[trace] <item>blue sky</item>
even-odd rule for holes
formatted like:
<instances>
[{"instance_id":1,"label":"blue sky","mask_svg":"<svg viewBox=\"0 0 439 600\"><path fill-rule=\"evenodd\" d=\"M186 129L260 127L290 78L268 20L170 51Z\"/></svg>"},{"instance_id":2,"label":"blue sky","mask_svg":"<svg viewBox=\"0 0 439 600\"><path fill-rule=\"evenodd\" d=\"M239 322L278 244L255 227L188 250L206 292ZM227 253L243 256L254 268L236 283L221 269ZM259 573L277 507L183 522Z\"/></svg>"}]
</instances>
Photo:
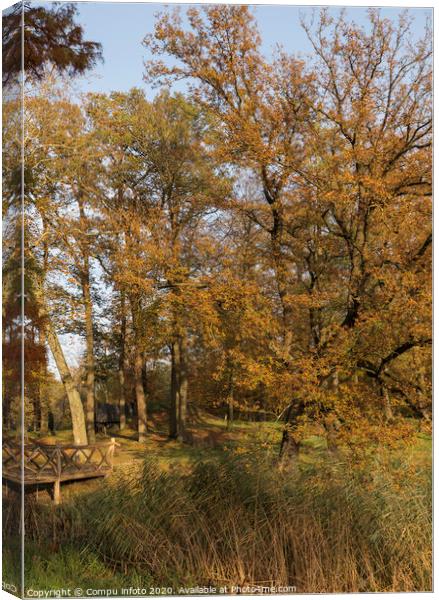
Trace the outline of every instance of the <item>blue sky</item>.
<instances>
[{"instance_id":1,"label":"blue sky","mask_svg":"<svg viewBox=\"0 0 439 600\"><path fill-rule=\"evenodd\" d=\"M153 31L155 14L170 5L161 4L84 2L77 5L79 10L78 20L85 30L86 38L102 43L105 63L99 66L86 78L78 82L82 91L97 91L108 92L114 90L125 91L135 86L146 88L149 97L152 93L142 81L144 59L150 58L141 43L145 34ZM300 14L311 15L312 7L264 5L252 7L262 34L264 54L270 55L272 49L279 43L288 51L305 55L310 52L310 46L305 34L300 26ZM421 37L427 17L432 14L431 9L414 8L408 10L414 19L413 30L415 37ZM358 23L366 23L366 8L348 8L348 17ZM382 15L392 19L397 19L401 9L395 8L382 9ZM183 12L185 5L180 5Z\"/></svg>"}]
</instances>

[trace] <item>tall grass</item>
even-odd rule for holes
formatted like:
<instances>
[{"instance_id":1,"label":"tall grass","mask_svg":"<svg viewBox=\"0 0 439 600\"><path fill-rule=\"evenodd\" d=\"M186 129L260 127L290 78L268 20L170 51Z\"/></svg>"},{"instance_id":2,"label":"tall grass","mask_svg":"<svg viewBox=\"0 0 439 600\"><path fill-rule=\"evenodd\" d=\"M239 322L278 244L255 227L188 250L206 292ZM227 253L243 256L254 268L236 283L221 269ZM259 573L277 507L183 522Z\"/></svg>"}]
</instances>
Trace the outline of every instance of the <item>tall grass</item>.
<instances>
[{"instance_id":1,"label":"tall grass","mask_svg":"<svg viewBox=\"0 0 439 600\"><path fill-rule=\"evenodd\" d=\"M60 536L86 546L86 551L96 557L116 575L141 574L148 581L164 587L223 585L295 586L298 592L409 591L431 590L431 488L428 471L418 472L402 461L383 464L378 461L360 468L332 458L294 467L281 473L263 453L240 456L227 456L213 462L198 462L186 476L176 469L164 473L153 460L147 460L140 475L117 479L72 505L63 507L59 522L63 524Z\"/></svg>"}]
</instances>

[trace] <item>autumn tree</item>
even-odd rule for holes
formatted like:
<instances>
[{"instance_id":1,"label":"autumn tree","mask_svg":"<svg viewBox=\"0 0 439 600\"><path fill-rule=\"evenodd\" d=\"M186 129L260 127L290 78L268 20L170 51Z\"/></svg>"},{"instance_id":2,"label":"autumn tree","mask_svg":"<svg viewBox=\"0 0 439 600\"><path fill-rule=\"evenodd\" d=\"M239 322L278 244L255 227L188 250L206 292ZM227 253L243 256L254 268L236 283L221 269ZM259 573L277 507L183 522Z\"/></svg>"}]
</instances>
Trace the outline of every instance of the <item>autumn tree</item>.
<instances>
[{"instance_id":1,"label":"autumn tree","mask_svg":"<svg viewBox=\"0 0 439 600\"><path fill-rule=\"evenodd\" d=\"M171 392L170 435L181 437L185 427L187 396L187 384L188 304L199 285L198 279L206 243L204 218L224 196L225 188L221 178L214 173L214 165L204 144L204 123L200 112L179 96L160 95L150 104L139 91L134 90L130 95L115 94L110 101L96 99L92 109L102 125L107 118L109 148L107 152L112 153L111 144L124 145L124 155L121 160L124 181L116 195L120 217L124 236L123 246L119 248L119 259L125 263L124 275L118 275L130 302L131 320L137 353L135 357L137 397L141 399L143 386L141 369L144 361L144 340L148 338L148 314L153 306L161 306L160 310L166 321L166 335L171 357ZM106 113L102 113L102 106L106 106ZM111 123L105 115L112 115ZM115 163L113 173L119 168Z\"/></svg>"},{"instance_id":2,"label":"autumn tree","mask_svg":"<svg viewBox=\"0 0 439 600\"><path fill-rule=\"evenodd\" d=\"M70 76L82 74L94 66L102 57L100 43L84 40L83 29L75 20L77 9L73 3L53 3L53 7L41 6L35 6L29 2L18 2L3 17L2 29L3 83L8 85L14 82L20 73L22 66L22 42L24 49L23 61L26 81L43 80L46 67L51 66L60 73L65 73Z\"/></svg>"},{"instance_id":3,"label":"autumn tree","mask_svg":"<svg viewBox=\"0 0 439 600\"><path fill-rule=\"evenodd\" d=\"M304 177L312 184L313 196L321 206L322 225L329 238L338 238L343 245L343 264L339 266L339 280L343 282L342 293L329 302L323 312L328 313L337 301L340 313L330 320L325 319L327 327L339 327L332 340L318 343L322 355L337 344L344 349L344 357L333 357L332 372L336 374L338 359L348 364L348 371L355 380L356 368L360 368L377 386L385 403L388 396L384 372L403 354L430 343L429 249L431 242L431 50L428 31L418 43L412 43L410 35L410 20L403 14L397 25L381 17L378 11L371 10L369 32L347 21L343 15L334 20L324 10L316 27L305 25L316 55L316 85L319 92L314 108L315 119L309 142L312 159L304 170Z\"/></svg>"},{"instance_id":4,"label":"autumn tree","mask_svg":"<svg viewBox=\"0 0 439 600\"><path fill-rule=\"evenodd\" d=\"M279 366L285 371L280 377L285 380L290 399L294 389L292 357L294 330L293 316L294 308L293 290L297 282L294 257L286 245L286 240L295 229L296 224L292 218L291 205L294 201L298 174L306 157L304 137L313 92L313 76L306 73L302 62L281 54L272 62L267 62L260 52L260 37L248 7L208 7L202 15L196 8L187 12L192 32L185 32L178 14L162 16L156 25L155 34L146 38L145 42L155 54L170 54L179 61L176 66L169 67L158 61L152 61L147 70L147 78L160 81L184 77L191 78L190 88L197 100L211 112L217 129L217 151L222 160L241 169L251 169L260 185L248 206L248 213L266 233L270 249L271 265L275 275L273 283L278 299L281 336L272 342Z\"/></svg>"},{"instance_id":5,"label":"autumn tree","mask_svg":"<svg viewBox=\"0 0 439 600\"><path fill-rule=\"evenodd\" d=\"M93 443L95 436L95 353L94 332L95 326L93 288L93 264L97 250L98 224L96 215L97 193L95 182L99 172L98 159L92 136L87 128L86 118L82 110L76 105L66 103L53 107L63 114L69 125L63 132L64 144L60 138L56 140L58 146L56 159L52 162L58 166L58 177L57 206L52 215L51 226L55 228L58 241L58 247L63 249L65 260L65 272L72 283L80 289L80 300L76 304L82 305L83 317L83 327L79 327L79 333L85 337L86 403L86 421L88 440Z\"/></svg>"},{"instance_id":6,"label":"autumn tree","mask_svg":"<svg viewBox=\"0 0 439 600\"><path fill-rule=\"evenodd\" d=\"M2 27L3 83L7 92L12 91L12 96L6 100L6 105L14 106L18 103L14 93L14 84L19 83L19 76L24 66L23 84L36 83L42 81L48 69L71 77L83 73L96 64L102 57L100 43L84 40L82 27L75 22L76 8L73 4L55 5L51 8L34 6L23 2L15 5L4 13ZM27 292L27 299L31 297L30 289L34 290L33 302L40 312L40 345L44 348L47 340L51 348L67 390L71 407L75 441L85 443L86 439L83 424L82 406L57 336L53 329L45 302L45 295L42 289L44 266L40 265L33 274L39 273L38 277L31 277L32 285ZM20 121L16 130L20 137L20 143L25 143L24 189L21 189L21 156L14 162L17 157L13 152L9 158L9 174L13 174L10 180L19 192L7 197L3 207L8 206L10 199L25 197L25 204L15 209L31 214L31 220L35 216L32 209L32 198L36 198L41 190L38 183L41 173L41 154L36 160L29 154L28 133L33 118L28 114L27 95L27 87L24 105L14 112ZM40 386L40 408L42 412L42 430L47 426L47 407L44 399L43 386ZM32 264L37 260L29 242L22 250L26 255L28 264ZM42 377L44 378L45 366L41 363ZM29 235L26 228L23 240ZM31 153L37 151L34 143ZM47 238L43 243L47 250ZM21 118L24 110L25 120ZM46 249L41 253L46 256ZM24 40L24 57L22 54Z\"/></svg>"},{"instance_id":7,"label":"autumn tree","mask_svg":"<svg viewBox=\"0 0 439 600\"><path fill-rule=\"evenodd\" d=\"M47 93L31 99L27 103L25 149L26 165L32 175L26 190L26 210L33 215L39 225L32 243L32 252L41 267L40 276L35 282L40 310L45 323L45 334L70 403L74 437L76 443L87 443L84 412L79 392L66 359L65 354L54 326L54 316L57 315L58 324L65 324L79 307L68 279L72 274L66 235L66 221L72 197L67 193L65 172L60 173L60 165L65 165L66 153L73 150L70 132L61 123L65 116L74 123L75 110L66 102ZM47 161L46 156L50 155L51 159Z\"/></svg>"},{"instance_id":8,"label":"autumn tree","mask_svg":"<svg viewBox=\"0 0 439 600\"><path fill-rule=\"evenodd\" d=\"M359 414L380 415L388 395L383 373L405 353L430 343L430 334L427 257L431 238L429 230L431 115L431 52L428 33L417 45L410 42L410 22L403 15L396 26L375 11L369 11L369 30L346 21L343 15L333 21L324 10L315 26L304 25L311 39L316 61L308 66L282 52L269 63L261 54L258 31L247 7L215 6L187 11L188 29L177 13L162 15L145 43L156 56L171 56L177 62L170 65L157 58L147 65L147 80L165 83L186 77L191 94L211 114L216 133L216 151L223 161L240 169L251 169L259 181L259 191L245 209L268 235L283 332L280 344L272 343L279 364L284 366L283 378L290 383L295 406L327 425ZM408 329L403 314L402 305L414 306ZM414 236L413 223L421 214L427 217ZM377 401L368 405L363 400L372 389ZM419 276L408 275L414 262ZM379 340L385 330L386 345Z\"/></svg>"},{"instance_id":9,"label":"autumn tree","mask_svg":"<svg viewBox=\"0 0 439 600\"><path fill-rule=\"evenodd\" d=\"M273 263L284 325L284 347L281 352L288 354L291 342L289 283L290 266L283 250L283 242L289 226L285 213L285 204L296 172L303 159L303 124L309 111L309 97L312 93L312 78L305 73L303 63L281 54L272 64L266 61L260 51L261 39L248 7L215 6L204 9L204 16L196 9L188 10L188 17L192 32L184 32L178 13L163 15L157 22L154 36L145 37L145 44L156 54L170 54L179 61L176 66L168 67L160 61L152 61L148 66L146 79L161 82L177 78L193 78L196 84L188 84L196 99L213 114L218 128L218 155L226 162L254 171L259 180L260 190L268 208L263 212L267 216L263 225L270 237Z\"/></svg>"},{"instance_id":10,"label":"autumn tree","mask_svg":"<svg viewBox=\"0 0 439 600\"><path fill-rule=\"evenodd\" d=\"M129 149L131 134L128 128L131 123L132 115L128 109L130 105L135 108L139 93L135 92L129 96L115 93L112 97L96 96L90 98L87 109L93 124L95 137L100 148L103 176L100 187L100 209L107 222L108 235L101 235L101 256L100 261L108 280L118 297L118 313L122 319L119 334L119 406L123 424L125 408L125 362L128 352L132 352L139 441L144 441L147 431L147 401L143 375L147 321L144 309L153 299L151 271L153 263L145 253L143 234L148 235L142 228L142 223L139 217L143 187L143 180L137 158Z\"/></svg>"}]
</instances>

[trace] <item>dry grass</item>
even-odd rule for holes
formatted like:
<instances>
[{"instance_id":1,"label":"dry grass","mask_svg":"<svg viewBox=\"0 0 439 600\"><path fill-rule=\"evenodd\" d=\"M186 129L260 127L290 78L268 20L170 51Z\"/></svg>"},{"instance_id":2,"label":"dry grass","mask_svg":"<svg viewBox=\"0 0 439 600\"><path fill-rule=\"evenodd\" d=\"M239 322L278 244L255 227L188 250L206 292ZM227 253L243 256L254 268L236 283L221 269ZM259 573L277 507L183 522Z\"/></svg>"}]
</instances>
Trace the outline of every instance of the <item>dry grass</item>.
<instances>
[{"instance_id":1,"label":"dry grass","mask_svg":"<svg viewBox=\"0 0 439 600\"><path fill-rule=\"evenodd\" d=\"M164 447L160 457L139 463L137 469L123 470L96 489L74 495L53 515L49 506L28 502L28 549L46 558L42 563L28 560L27 583L36 588L65 586L65 580L74 580L80 587L119 586L135 581L177 589L182 586L229 585L295 586L298 592L431 591L431 472L429 458L430 440L421 440L416 450L405 448L398 452L376 448L361 465L327 455L326 451L317 449L321 441L316 438L295 465L281 473L276 466L272 449L261 450L261 441L227 450L198 451L191 447ZM33 550L29 539L32 532L37 549Z\"/></svg>"},{"instance_id":2,"label":"dry grass","mask_svg":"<svg viewBox=\"0 0 439 600\"><path fill-rule=\"evenodd\" d=\"M103 492L92 497L83 512L85 527L89 533L88 544L103 560L121 570L140 569L163 586L260 584L274 586L294 585L299 592L416 591L431 589L431 511L429 482L409 467L410 481L401 462L392 476L381 465L369 466L367 471L325 459L325 463L305 470L296 467L281 475L265 454L258 453L197 464L189 476L177 472L164 472L152 461L146 461L141 478L121 479Z\"/></svg>"}]
</instances>

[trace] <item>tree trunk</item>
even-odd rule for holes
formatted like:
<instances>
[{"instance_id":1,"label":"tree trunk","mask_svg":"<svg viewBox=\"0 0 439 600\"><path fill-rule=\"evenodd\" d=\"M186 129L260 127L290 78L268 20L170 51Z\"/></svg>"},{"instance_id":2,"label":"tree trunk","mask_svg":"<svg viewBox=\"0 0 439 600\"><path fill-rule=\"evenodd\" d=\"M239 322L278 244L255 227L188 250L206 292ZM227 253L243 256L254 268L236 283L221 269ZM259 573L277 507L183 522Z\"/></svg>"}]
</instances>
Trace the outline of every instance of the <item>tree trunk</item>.
<instances>
[{"instance_id":1,"label":"tree trunk","mask_svg":"<svg viewBox=\"0 0 439 600\"><path fill-rule=\"evenodd\" d=\"M137 407L138 427L138 438L139 442L145 441L147 429L147 416L146 399L144 390L142 369L143 365L143 358L142 353L139 349L138 345L136 342L134 365L135 388Z\"/></svg>"},{"instance_id":2,"label":"tree trunk","mask_svg":"<svg viewBox=\"0 0 439 600\"><path fill-rule=\"evenodd\" d=\"M279 460L281 468L285 467L296 460L299 452L299 445L294 438L291 429L291 425L286 424L283 433L280 451Z\"/></svg>"},{"instance_id":3,"label":"tree trunk","mask_svg":"<svg viewBox=\"0 0 439 600\"><path fill-rule=\"evenodd\" d=\"M126 410L125 387L125 371L123 363L119 368L118 377L119 375L119 388L120 386L119 395L119 411L120 427L120 431L124 430L126 426Z\"/></svg>"},{"instance_id":4,"label":"tree trunk","mask_svg":"<svg viewBox=\"0 0 439 600\"><path fill-rule=\"evenodd\" d=\"M182 337L179 341L180 359L179 395L178 396L178 440L183 441L186 426L187 408L187 395L188 383L186 343L186 338Z\"/></svg>"},{"instance_id":5,"label":"tree trunk","mask_svg":"<svg viewBox=\"0 0 439 600\"><path fill-rule=\"evenodd\" d=\"M228 425L230 428L234 419L234 403L233 390L231 390L228 397Z\"/></svg>"},{"instance_id":6,"label":"tree trunk","mask_svg":"<svg viewBox=\"0 0 439 600\"><path fill-rule=\"evenodd\" d=\"M125 385L125 360L126 326L125 297L125 293L121 291L121 320L120 343L119 370L118 369L119 387L119 406L120 428L121 431L125 429L126 425L126 408Z\"/></svg>"},{"instance_id":7,"label":"tree trunk","mask_svg":"<svg viewBox=\"0 0 439 600\"><path fill-rule=\"evenodd\" d=\"M39 394L40 416L40 432L44 434L48 433L49 429L49 403L47 385L47 368L48 367L44 366L42 374L41 381L39 385ZM39 342L42 347L46 348L46 333L43 326L39 331Z\"/></svg>"},{"instance_id":8,"label":"tree trunk","mask_svg":"<svg viewBox=\"0 0 439 600\"><path fill-rule=\"evenodd\" d=\"M228 430L232 425L234 418L234 372L233 365L228 358L229 368L229 379L228 383L227 404L227 410Z\"/></svg>"},{"instance_id":9,"label":"tree trunk","mask_svg":"<svg viewBox=\"0 0 439 600\"><path fill-rule=\"evenodd\" d=\"M183 441L186 427L187 409L187 390L188 386L186 353L186 338L182 336L172 342L171 349L171 392L170 415L170 437Z\"/></svg>"},{"instance_id":10,"label":"tree trunk","mask_svg":"<svg viewBox=\"0 0 439 600\"><path fill-rule=\"evenodd\" d=\"M272 227L270 232L271 242L271 257L277 286L277 290L282 310L283 357L286 363L290 360L290 354L292 339L292 331L291 327L292 317L292 309L291 302L288 298L289 284L289 267L282 246L284 227L284 218L283 207L278 198L271 202L269 201L272 217ZM267 199L273 195L267 190L264 192Z\"/></svg>"},{"instance_id":11,"label":"tree trunk","mask_svg":"<svg viewBox=\"0 0 439 600\"><path fill-rule=\"evenodd\" d=\"M77 388L74 383L70 370L67 363L60 343L58 337L53 329L51 322L48 319L47 328L47 338L49 346L53 356L67 395L71 414L74 443L79 445L88 444L83 405Z\"/></svg>"},{"instance_id":12,"label":"tree trunk","mask_svg":"<svg viewBox=\"0 0 439 600\"><path fill-rule=\"evenodd\" d=\"M81 237L79 241L82 257L82 267L80 275L84 308L86 340L86 423L88 438L92 444L95 440L95 372L94 349L93 314L90 281L90 276L89 243L86 235ZM81 229L83 233L87 232L88 225L84 207L83 198L80 191L78 199Z\"/></svg>"},{"instance_id":13,"label":"tree trunk","mask_svg":"<svg viewBox=\"0 0 439 600\"><path fill-rule=\"evenodd\" d=\"M146 397L143 380L143 364L144 360L141 345L141 336L139 318L140 320L140 298L134 295L130 297L133 329L134 335L134 372L135 392L137 408L137 417L138 441L145 441L147 430L147 408Z\"/></svg>"},{"instance_id":14,"label":"tree trunk","mask_svg":"<svg viewBox=\"0 0 439 600\"><path fill-rule=\"evenodd\" d=\"M47 362L46 362L43 375L43 382L40 386L39 392L40 394L41 418L41 433L48 433L51 428L50 417L51 419L51 412L49 402L47 384ZM43 264L42 271L45 275L46 271L47 273L49 252L47 241L43 240ZM46 347L47 339L45 328L44 326L39 329L40 343L44 348ZM48 225L47 220L43 217L42 219L43 223L43 231L46 233ZM38 288L36 293L39 293Z\"/></svg>"},{"instance_id":15,"label":"tree trunk","mask_svg":"<svg viewBox=\"0 0 439 600\"><path fill-rule=\"evenodd\" d=\"M282 437L279 455L279 460L281 468L285 467L291 462L297 458L299 452L300 444L294 439L293 430L295 422L295 413L292 402L287 409L285 420L285 425Z\"/></svg>"},{"instance_id":16,"label":"tree trunk","mask_svg":"<svg viewBox=\"0 0 439 600\"><path fill-rule=\"evenodd\" d=\"M169 437L175 439L178 435L178 431L177 410L178 402L177 398L178 394L178 378L177 373L179 357L178 341L171 342L171 380L170 401L169 424Z\"/></svg>"},{"instance_id":17,"label":"tree trunk","mask_svg":"<svg viewBox=\"0 0 439 600\"><path fill-rule=\"evenodd\" d=\"M85 264L82 279L83 297L85 312L86 348L86 420L88 439L92 444L95 440L95 396L94 392L95 382L94 342L93 326L92 303L90 289L88 259Z\"/></svg>"},{"instance_id":18,"label":"tree trunk","mask_svg":"<svg viewBox=\"0 0 439 600\"><path fill-rule=\"evenodd\" d=\"M66 360L61 344L53 326L48 312L44 294L43 285L47 270L48 260L48 246L46 242L43 245L43 266L42 273L39 280L35 282L35 293L39 307L40 317L45 323L45 332L41 332L43 339L45 335L56 365L68 399L72 423L72 430L75 444L80 445L84 445L88 444L86 425L84 410L78 389L74 381ZM53 416L47 403L48 415L47 422L50 430L53 426ZM44 232L47 228L47 220L43 219Z\"/></svg>"},{"instance_id":19,"label":"tree trunk","mask_svg":"<svg viewBox=\"0 0 439 600\"><path fill-rule=\"evenodd\" d=\"M36 396L34 406L34 431L40 431L41 429L41 421L42 415L40 399L40 386L38 386L38 394L36 394Z\"/></svg>"},{"instance_id":20,"label":"tree trunk","mask_svg":"<svg viewBox=\"0 0 439 600\"><path fill-rule=\"evenodd\" d=\"M43 434L47 434L49 430L49 417L48 400L45 396L43 392L45 389L45 384L40 387L40 401L41 413L40 432Z\"/></svg>"}]
</instances>

